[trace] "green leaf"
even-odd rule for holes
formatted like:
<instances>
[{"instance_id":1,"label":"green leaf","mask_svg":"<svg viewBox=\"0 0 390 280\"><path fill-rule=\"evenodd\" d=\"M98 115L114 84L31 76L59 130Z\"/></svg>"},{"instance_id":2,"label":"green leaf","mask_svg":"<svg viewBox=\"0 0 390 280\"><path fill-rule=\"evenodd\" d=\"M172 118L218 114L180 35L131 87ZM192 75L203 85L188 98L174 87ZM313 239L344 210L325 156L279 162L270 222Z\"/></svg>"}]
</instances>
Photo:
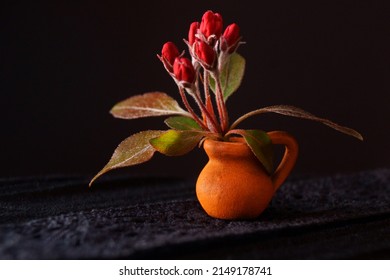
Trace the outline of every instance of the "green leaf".
<instances>
[{"instance_id":1,"label":"green leaf","mask_svg":"<svg viewBox=\"0 0 390 280\"><path fill-rule=\"evenodd\" d=\"M232 124L231 129L233 129L239 124L243 121L252 116L270 112L288 116L309 120L316 121L328 126L340 132L345 134L356 138L363 141L363 137L360 133L353 129L348 127L342 126L329 120L324 118L318 117L302 109L293 106L287 105L273 105L275 106L270 106L255 110L248 113L244 115L239 118Z\"/></svg>"},{"instance_id":2,"label":"green leaf","mask_svg":"<svg viewBox=\"0 0 390 280\"><path fill-rule=\"evenodd\" d=\"M163 134L166 131L156 131L151 130L147 131L140 132L129 137L120 143L114 152L111 158L104 168L91 180L89 185L91 186L94 181L99 177L105 173L111 170L123 167L135 165L145 162L151 159L155 151L155 150L149 143L150 139L157 137Z\"/></svg>"},{"instance_id":3,"label":"green leaf","mask_svg":"<svg viewBox=\"0 0 390 280\"><path fill-rule=\"evenodd\" d=\"M190 114L186 111L182 109L179 105L176 100L164 93L160 92L152 92L139 95L133 96L125 100L118 103L112 108L110 112L113 116L117 118L128 119L134 119L138 118L147 117L169 115L182 115L189 116Z\"/></svg>"},{"instance_id":4,"label":"green leaf","mask_svg":"<svg viewBox=\"0 0 390 280\"><path fill-rule=\"evenodd\" d=\"M267 133L263 131L259 130L247 130L235 129L237 130L232 130L227 134L237 134L242 136L252 151L265 168L270 175L273 170L273 147L272 142Z\"/></svg>"},{"instance_id":5,"label":"green leaf","mask_svg":"<svg viewBox=\"0 0 390 280\"><path fill-rule=\"evenodd\" d=\"M200 126L194 119L190 117L180 116L174 116L166 119L165 122L167 125L169 127L173 129L180 130L202 130Z\"/></svg>"},{"instance_id":6,"label":"green leaf","mask_svg":"<svg viewBox=\"0 0 390 280\"><path fill-rule=\"evenodd\" d=\"M225 102L231 94L232 95L239 87L243 78L245 69L245 60L242 56L237 53L233 53L230 57L223 68L220 74L221 85L223 93L224 98ZM215 82L213 78L210 78L210 85L211 89L215 92Z\"/></svg>"},{"instance_id":7,"label":"green leaf","mask_svg":"<svg viewBox=\"0 0 390 280\"><path fill-rule=\"evenodd\" d=\"M166 155L171 156L178 156L183 155L193 150L204 136L206 134L202 131L198 131L186 130L181 131L177 130L169 130L158 137L150 140L151 145L158 151Z\"/></svg>"}]
</instances>

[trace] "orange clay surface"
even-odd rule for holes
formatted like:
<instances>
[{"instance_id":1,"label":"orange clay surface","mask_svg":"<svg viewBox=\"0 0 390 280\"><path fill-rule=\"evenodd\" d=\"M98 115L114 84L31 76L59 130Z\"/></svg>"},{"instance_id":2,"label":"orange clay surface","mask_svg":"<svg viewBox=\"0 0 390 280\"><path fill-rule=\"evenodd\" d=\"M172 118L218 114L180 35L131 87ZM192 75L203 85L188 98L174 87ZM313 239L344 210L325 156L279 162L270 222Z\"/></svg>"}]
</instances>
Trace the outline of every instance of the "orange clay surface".
<instances>
[{"instance_id":1,"label":"orange clay surface","mask_svg":"<svg viewBox=\"0 0 390 280\"><path fill-rule=\"evenodd\" d=\"M247 145L241 142L224 142L207 139L204 143L204 148L209 158L209 161L199 175L196 186L196 191L199 202L203 208L211 217L230 220L237 219L252 219L257 217L265 210L272 198L275 192L285 180L291 171L296 161L298 154L298 145L296 141L292 136L285 132L280 131L268 132L268 134L273 144L285 145L285 153L279 165L273 175L269 175Z\"/></svg>"}]
</instances>

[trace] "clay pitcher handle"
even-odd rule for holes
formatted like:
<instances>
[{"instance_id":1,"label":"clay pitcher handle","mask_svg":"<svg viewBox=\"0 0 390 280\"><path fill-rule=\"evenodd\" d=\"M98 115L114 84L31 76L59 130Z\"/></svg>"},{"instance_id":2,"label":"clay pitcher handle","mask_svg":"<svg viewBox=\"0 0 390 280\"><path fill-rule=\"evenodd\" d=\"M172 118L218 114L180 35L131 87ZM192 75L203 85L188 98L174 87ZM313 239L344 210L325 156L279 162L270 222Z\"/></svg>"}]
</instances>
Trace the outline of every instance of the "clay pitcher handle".
<instances>
[{"instance_id":1,"label":"clay pitcher handle","mask_svg":"<svg viewBox=\"0 0 390 280\"><path fill-rule=\"evenodd\" d=\"M292 170L294 166L297 159L299 149L298 144L295 138L286 132L282 131L273 131L267 133L271 140L273 144L279 144L285 146L285 151L282 159L279 165L274 173L271 177L274 187L274 191L276 191L286 179Z\"/></svg>"}]
</instances>

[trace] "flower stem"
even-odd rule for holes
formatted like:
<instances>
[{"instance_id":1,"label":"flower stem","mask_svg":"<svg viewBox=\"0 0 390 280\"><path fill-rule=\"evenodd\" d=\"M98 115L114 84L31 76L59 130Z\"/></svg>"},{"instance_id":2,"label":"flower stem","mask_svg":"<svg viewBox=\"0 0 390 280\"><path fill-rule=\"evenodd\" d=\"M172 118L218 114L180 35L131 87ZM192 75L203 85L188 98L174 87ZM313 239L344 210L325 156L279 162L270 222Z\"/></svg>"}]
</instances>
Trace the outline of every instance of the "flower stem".
<instances>
[{"instance_id":1,"label":"flower stem","mask_svg":"<svg viewBox=\"0 0 390 280\"><path fill-rule=\"evenodd\" d=\"M194 91L191 95L194 99L200 109L202 113L206 118L206 122L210 130L211 131L217 133L221 133L222 131L220 126L215 122L213 118L210 114L208 110L207 110L200 97L199 87L196 87L196 94Z\"/></svg>"},{"instance_id":2,"label":"flower stem","mask_svg":"<svg viewBox=\"0 0 390 280\"><path fill-rule=\"evenodd\" d=\"M227 108L223 98L223 93L220 80L219 75L217 71L213 72L213 77L216 83L216 99L218 111L220 118L221 125L223 133L224 131L225 133L228 129L229 123Z\"/></svg>"},{"instance_id":3,"label":"flower stem","mask_svg":"<svg viewBox=\"0 0 390 280\"><path fill-rule=\"evenodd\" d=\"M205 97L205 105L207 110L210 114L213 119L214 122L217 123L217 120L214 109L210 94L209 83L209 73L206 71L203 72L204 76L203 82Z\"/></svg>"},{"instance_id":4,"label":"flower stem","mask_svg":"<svg viewBox=\"0 0 390 280\"><path fill-rule=\"evenodd\" d=\"M235 121L234 122L229 129L230 130L232 130L236 128L240 123L248 118L249 118L255 115L264 113L269 112L265 109L260 109L252 111L248 113L247 113L240 117Z\"/></svg>"},{"instance_id":5,"label":"flower stem","mask_svg":"<svg viewBox=\"0 0 390 280\"><path fill-rule=\"evenodd\" d=\"M178 88L179 90L180 95L184 104L186 108L193 118L202 128L203 129L208 130L208 128L202 121L194 111L190 105L184 91L184 88L179 86Z\"/></svg>"}]
</instances>

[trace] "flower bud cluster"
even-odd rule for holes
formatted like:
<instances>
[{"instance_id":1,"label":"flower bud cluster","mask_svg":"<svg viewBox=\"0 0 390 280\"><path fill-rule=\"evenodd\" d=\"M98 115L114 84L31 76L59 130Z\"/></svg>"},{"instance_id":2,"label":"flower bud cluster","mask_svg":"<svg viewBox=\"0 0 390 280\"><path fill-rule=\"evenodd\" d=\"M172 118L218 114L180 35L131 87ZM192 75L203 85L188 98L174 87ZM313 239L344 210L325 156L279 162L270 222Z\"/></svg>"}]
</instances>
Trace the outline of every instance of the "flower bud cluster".
<instances>
[{"instance_id":1,"label":"flower bud cluster","mask_svg":"<svg viewBox=\"0 0 390 280\"><path fill-rule=\"evenodd\" d=\"M191 23L188 34L188 39L185 41L188 46L192 60L183 57L183 53L180 53L178 49L174 43L168 42L164 44L161 53L158 57L162 62L165 68L179 85L188 88L195 83L199 69L199 65L207 71L214 72L218 71L224 64L229 55L235 52L240 43L241 38L240 33L239 26L234 23L227 26L223 33L223 21L222 16L218 13L210 11L205 12L200 23L196 22Z\"/></svg>"},{"instance_id":2,"label":"flower bud cluster","mask_svg":"<svg viewBox=\"0 0 390 280\"><path fill-rule=\"evenodd\" d=\"M238 25L234 23L227 26L224 31L222 15L209 11L205 12L200 22L194 22L189 25L188 38L184 40L188 47L191 59L184 57L184 52L180 52L174 43L168 42L164 44L161 53L158 57L161 61L166 69L178 86L181 97L184 104L194 120L203 128L212 132L223 133L227 131L229 124L229 120L219 73L220 74L231 54L235 52L239 45L241 40L240 31ZM188 94L194 99L200 110L201 116L193 109L187 98L186 94ZM210 92L211 88L215 92L214 104ZM211 77L214 81L214 88L210 86ZM203 97L199 87L203 83ZM214 110L215 105L218 111L218 118Z\"/></svg>"}]
</instances>

